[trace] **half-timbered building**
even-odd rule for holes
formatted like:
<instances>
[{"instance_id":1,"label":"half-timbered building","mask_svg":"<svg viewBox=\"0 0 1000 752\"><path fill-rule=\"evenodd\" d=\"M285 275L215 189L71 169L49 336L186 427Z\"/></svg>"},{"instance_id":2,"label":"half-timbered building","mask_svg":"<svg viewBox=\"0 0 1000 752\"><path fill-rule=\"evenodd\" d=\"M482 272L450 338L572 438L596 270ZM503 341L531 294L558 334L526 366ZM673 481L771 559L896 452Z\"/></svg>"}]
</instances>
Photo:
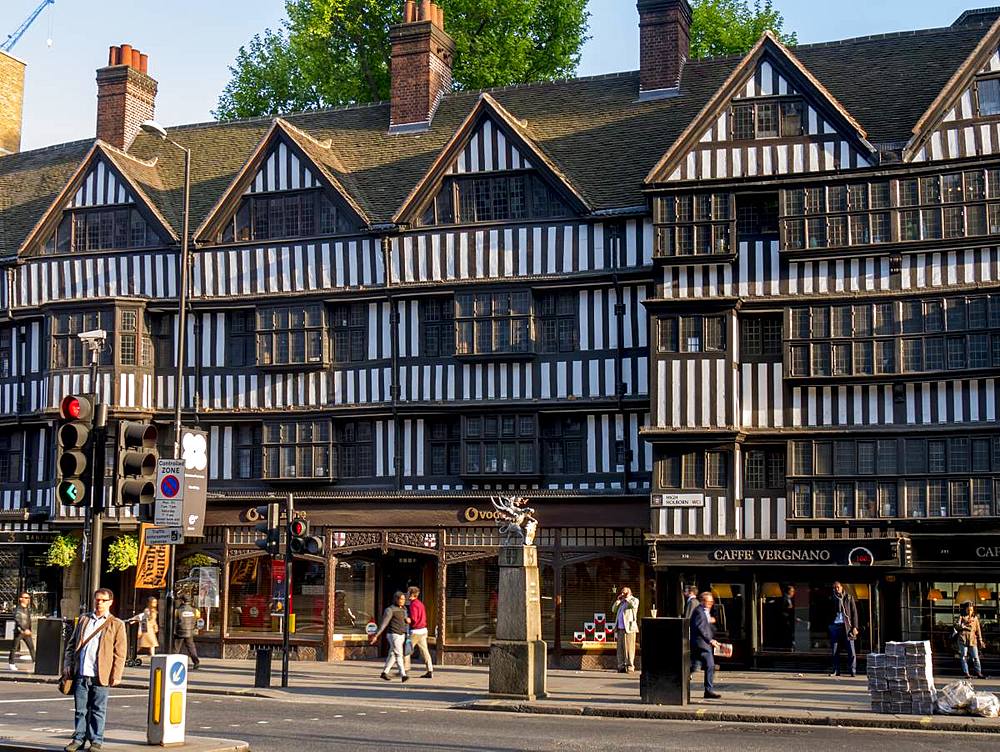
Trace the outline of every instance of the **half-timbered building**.
<instances>
[{"instance_id":1,"label":"half-timbered building","mask_svg":"<svg viewBox=\"0 0 1000 752\"><path fill-rule=\"evenodd\" d=\"M366 626L395 590L416 583L426 594L440 656L452 662L484 657L495 624L498 540L489 497L500 492L527 496L540 517L543 621L557 663L596 665L606 650L591 631L621 585L631 585L644 605L672 613L684 584L715 591L721 628L747 664L825 651L826 594L833 578L850 585L862 608L864 649L897 637L933 637L961 600L974 600L995 630L1000 547L991 536L1000 508L1000 434L995 433L1000 314L1000 158L1000 30L996 11L968 12L948 28L787 48L768 33L744 56L687 61L690 9L686 0L639 0L641 68L635 72L474 92L451 90L452 48L439 10L409 2L392 35L392 98L385 103L173 128L169 137L192 152L188 331L177 331L183 203L183 154L138 126L153 116L156 90L145 56L123 44L98 72L97 138L24 153L0 130L0 262L0 522L0 601L5 579L73 601L74 575L59 578L37 559L51 535L80 528L80 510L55 503L52 426L61 395L97 390L118 418L154 418L167 455L178 373L183 373L183 421L209 436L209 502L204 533L179 551L183 587L199 587L191 567L218 568L219 602L206 608L202 650L231 657L278 638L270 600L281 571L255 544L254 507L289 492L326 544L322 555L296 557L293 570L294 643L302 655L329 659L366 655ZM78 333L100 327L110 332L94 385ZM134 529L136 509L111 506L110 537ZM175 362L182 335L187 362Z\"/></svg>"}]
</instances>

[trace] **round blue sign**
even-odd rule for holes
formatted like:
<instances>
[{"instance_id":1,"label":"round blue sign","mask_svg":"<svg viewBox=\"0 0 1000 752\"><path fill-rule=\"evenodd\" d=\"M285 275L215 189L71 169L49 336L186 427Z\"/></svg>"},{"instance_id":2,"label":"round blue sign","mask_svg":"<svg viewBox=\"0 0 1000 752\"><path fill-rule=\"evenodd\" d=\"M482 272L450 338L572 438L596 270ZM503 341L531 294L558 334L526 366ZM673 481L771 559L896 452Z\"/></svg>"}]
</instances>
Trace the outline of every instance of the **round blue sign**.
<instances>
[{"instance_id":1,"label":"round blue sign","mask_svg":"<svg viewBox=\"0 0 1000 752\"><path fill-rule=\"evenodd\" d=\"M171 683L178 686L184 682L186 675L186 667L184 662L177 662L170 668L169 675Z\"/></svg>"},{"instance_id":2,"label":"round blue sign","mask_svg":"<svg viewBox=\"0 0 1000 752\"><path fill-rule=\"evenodd\" d=\"M161 482L161 490L165 498L174 498L178 493L180 489L180 484L176 475L165 475Z\"/></svg>"}]
</instances>

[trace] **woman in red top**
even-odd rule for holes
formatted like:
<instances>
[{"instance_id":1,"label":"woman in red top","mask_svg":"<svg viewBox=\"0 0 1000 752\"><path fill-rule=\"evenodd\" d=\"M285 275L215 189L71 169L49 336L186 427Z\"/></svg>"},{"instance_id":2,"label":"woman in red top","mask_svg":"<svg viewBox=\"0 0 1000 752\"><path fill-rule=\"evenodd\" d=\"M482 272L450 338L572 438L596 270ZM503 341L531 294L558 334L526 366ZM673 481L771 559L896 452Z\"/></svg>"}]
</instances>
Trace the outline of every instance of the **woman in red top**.
<instances>
[{"instance_id":1,"label":"woman in red top","mask_svg":"<svg viewBox=\"0 0 1000 752\"><path fill-rule=\"evenodd\" d=\"M419 649L426 666L426 671L421 678L433 678L433 666L427 642L428 631L427 624L426 608L419 599L420 589L414 585L407 589L407 606L410 618L410 629L413 654Z\"/></svg>"}]
</instances>

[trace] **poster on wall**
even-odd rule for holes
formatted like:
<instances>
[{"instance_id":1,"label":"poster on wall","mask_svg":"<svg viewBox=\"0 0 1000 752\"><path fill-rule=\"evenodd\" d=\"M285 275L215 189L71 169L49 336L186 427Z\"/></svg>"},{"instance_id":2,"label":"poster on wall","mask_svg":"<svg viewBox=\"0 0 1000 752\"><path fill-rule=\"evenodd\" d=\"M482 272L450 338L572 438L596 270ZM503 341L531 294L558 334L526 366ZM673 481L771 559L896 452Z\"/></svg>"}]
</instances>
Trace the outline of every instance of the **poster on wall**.
<instances>
[{"instance_id":1,"label":"poster on wall","mask_svg":"<svg viewBox=\"0 0 1000 752\"><path fill-rule=\"evenodd\" d=\"M167 545L146 545L146 530L152 526L147 523L142 523L140 531L140 542L137 565L135 589L158 589L166 586L167 577L172 547Z\"/></svg>"}]
</instances>

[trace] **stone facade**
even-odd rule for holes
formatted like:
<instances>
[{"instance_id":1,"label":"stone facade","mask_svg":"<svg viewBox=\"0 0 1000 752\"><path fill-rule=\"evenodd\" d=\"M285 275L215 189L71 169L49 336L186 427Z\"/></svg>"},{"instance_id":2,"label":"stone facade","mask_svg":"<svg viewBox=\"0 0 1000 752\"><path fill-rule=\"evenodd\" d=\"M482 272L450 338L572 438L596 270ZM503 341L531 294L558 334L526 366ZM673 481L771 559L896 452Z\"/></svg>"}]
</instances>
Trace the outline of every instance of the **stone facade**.
<instances>
[{"instance_id":1,"label":"stone facade","mask_svg":"<svg viewBox=\"0 0 1000 752\"><path fill-rule=\"evenodd\" d=\"M0 154L19 152L21 139L23 95L24 89L25 63L12 56L0 51Z\"/></svg>"}]
</instances>

